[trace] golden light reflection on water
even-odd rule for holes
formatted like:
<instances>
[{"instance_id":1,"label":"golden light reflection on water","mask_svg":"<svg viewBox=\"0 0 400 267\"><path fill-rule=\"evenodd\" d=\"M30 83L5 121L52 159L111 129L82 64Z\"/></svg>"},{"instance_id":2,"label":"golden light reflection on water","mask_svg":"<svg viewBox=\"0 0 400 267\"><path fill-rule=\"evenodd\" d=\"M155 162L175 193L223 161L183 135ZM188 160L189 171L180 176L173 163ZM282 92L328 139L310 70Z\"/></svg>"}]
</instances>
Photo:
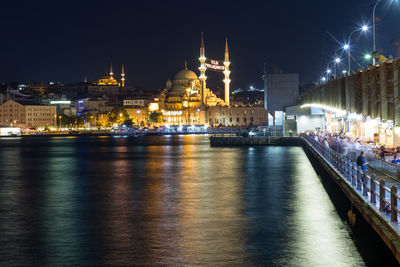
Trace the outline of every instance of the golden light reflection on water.
<instances>
[{"instance_id":1,"label":"golden light reflection on water","mask_svg":"<svg viewBox=\"0 0 400 267\"><path fill-rule=\"evenodd\" d=\"M29 209L40 216L33 217L34 227L18 224L15 235L25 242L24 236L37 236L40 242L35 243L41 253L35 254L18 251L12 255L23 260L37 257L46 265L150 265L194 265L207 266L211 265L316 266L359 266L363 264L346 228L338 217L322 185L301 148L265 147L245 148L210 148L207 137L197 136L182 136L178 137L153 137L138 143L133 139L95 138L55 139L40 141L30 154L38 157L25 158L24 164L28 164L30 171L23 174L6 166L14 164L2 158L3 172L22 177L26 181L35 181L34 185L21 191L22 183L11 183L11 200L26 202L27 192L31 192ZM19 207L11 204L18 216L0 214L1 218L24 218L25 213L18 214ZM11 154L12 161L19 162L20 154ZM0 208L4 209L4 191L1 196ZM4 219L0 224L4 228Z\"/></svg>"},{"instance_id":2,"label":"golden light reflection on water","mask_svg":"<svg viewBox=\"0 0 400 267\"><path fill-rule=\"evenodd\" d=\"M179 172L182 195L179 205L180 209L180 219L182 223L180 230L180 247L187 263L204 264L208 262L221 263L235 262L235 264L243 264L241 257L245 252L245 239L241 231L243 222L240 218L242 206L240 199L240 178L232 176L232 172L240 162L241 155L229 149L221 150L219 159L203 156L206 151L201 151L197 145L185 145L180 159L182 167ZM185 139L192 139L192 136L185 136Z\"/></svg>"}]
</instances>

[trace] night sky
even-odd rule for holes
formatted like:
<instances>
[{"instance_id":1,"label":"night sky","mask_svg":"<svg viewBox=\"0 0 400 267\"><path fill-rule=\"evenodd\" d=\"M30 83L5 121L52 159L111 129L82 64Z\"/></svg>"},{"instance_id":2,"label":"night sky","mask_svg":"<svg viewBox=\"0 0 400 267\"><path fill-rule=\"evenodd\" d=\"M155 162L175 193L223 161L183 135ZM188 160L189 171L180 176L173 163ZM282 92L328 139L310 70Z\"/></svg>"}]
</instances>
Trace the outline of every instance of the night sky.
<instances>
[{"instance_id":1,"label":"night sky","mask_svg":"<svg viewBox=\"0 0 400 267\"><path fill-rule=\"evenodd\" d=\"M105 73L111 61L118 79L123 62L128 83L156 89L163 88L166 79L173 77L174 73L183 68L186 58L189 68L198 73L200 33L204 31L206 57L223 60L225 36L228 37L230 52L232 88L253 86L262 87L261 75L265 61L267 65L276 64L286 72L299 72L301 81L318 80L322 71L339 47L325 32L330 31L339 41L344 41L349 33L363 23L371 24L373 0L361 0L247 1L110 1L60 1L37 1L1 0L0 5L1 10L0 23L1 31L0 54L0 81L58 81L67 83L83 81L86 74L88 80L94 80ZM400 6L395 3L389 7L390 0L384 0L377 9L377 46L385 55L400 56L391 41L400 38ZM372 47L372 36L371 31L366 35L354 34L352 54L358 58ZM206 72L210 79L209 88L222 86L222 74Z\"/></svg>"}]
</instances>

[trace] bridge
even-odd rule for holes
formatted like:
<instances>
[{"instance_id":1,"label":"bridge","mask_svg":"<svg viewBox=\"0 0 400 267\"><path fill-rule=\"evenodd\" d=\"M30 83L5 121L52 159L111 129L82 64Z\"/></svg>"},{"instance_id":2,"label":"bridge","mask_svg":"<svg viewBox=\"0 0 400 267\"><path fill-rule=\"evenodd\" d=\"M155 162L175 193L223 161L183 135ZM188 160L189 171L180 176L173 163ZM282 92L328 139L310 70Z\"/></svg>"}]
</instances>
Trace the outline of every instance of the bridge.
<instances>
[{"instance_id":1,"label":"bridge","mask_svg":"<svg viewBox=\"0 0 400 267\"><path fill-rule=\"evenodd\" d=\"M390 146L400 146L400 86L399 82L400 70L400 57L374 66L370 66L366 69L348 74L326 82L319 85L308 92L304 95L301 102L303 107L311 106L322 108L328 112L327 119L327 127L333 131L337 131L352 132L354 136L370 138L380 143L386 144Z\"/></svg>"},{"instance_id":2,"label":"bridge","mask_svg":"<svg viewBox=\"0 0 400 267\"><path fill-rule=\"evenodd\" d=\"M215 147L222 146L226 147L245 146L258 146L262 145L275 146L303 146L304 150L308 152L310 160L313 159L321 167L337 185L343 193L343 197L347 198L351 202L352 207L348 214L350 223L353 227L357 227L357 216L362 216L365 221L369 224L380 237L400 263L400 197L398 190L400 184L397 179L386 175L382 171L370 170L370 174L362 172L361 167L356 165L352 158L326 146L319 141L314 140L311 136L303 134L301 137L255 136L246 137L233 135L213 135L210 139L210 145Z\"/></svg>"},{"instance_id":3,"label":"bridge","mask_svg":"<svg viewBox=\"0 0 400 267\"><path fill-rule=\"evenodd\" d=\"M398 186L392 184L388 187L385 180L376 178L375 174L369 175L365 173L352 160L317 141L306 135L302 135L305 147L316 159L319 163L340 188L344 194L361 215L382 239L400 263L400 214ZM348 214L350 223L354 226L355 222L355 214L351 209Z\"/></svg>"}]
</instances>

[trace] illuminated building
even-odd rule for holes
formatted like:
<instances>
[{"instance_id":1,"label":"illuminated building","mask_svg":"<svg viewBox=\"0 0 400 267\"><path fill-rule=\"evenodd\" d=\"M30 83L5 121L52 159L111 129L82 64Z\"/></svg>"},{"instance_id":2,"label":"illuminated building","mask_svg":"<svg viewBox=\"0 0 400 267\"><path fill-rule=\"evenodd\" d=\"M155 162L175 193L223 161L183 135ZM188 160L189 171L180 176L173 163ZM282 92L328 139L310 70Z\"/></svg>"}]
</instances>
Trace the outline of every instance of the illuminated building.
<instances>
[{"instance_id":1,"label":"illuminated building","mask_svg":"<svg viewBox=\"0 0 400 267\"><path fill-rule=\"evenodd\" d=\"M225 52L224 61L220 61L206 58L203 34L201 34L200 54L199 61L200 65L199 69L200 73L199 77L191 70L188 69L185 61L185 68L175 74L173 80L167 80L165 89L162 90L158 102L159 106L159 110L163 113L166 124L175 125L199 125L208 124L212 126L218 125L233 126L268 125L268 116L267 112L263 107L245 106L240 105L230 106L230 66L228 45L227 38L225 44ZM206 86L206 82L207 78L206 73L207 70L219 72L223 73L224 77L223 81L225 86L224 95L224 100L216 96L212 90Z\"/></svg>"},{"instance_id":2,"label":"illuminated building","mask_svg":"<svg viewBox=\"0 0 400 267\"><path fill-rule=\"evenodd\" d=\"M229 105L229 85L230 81L229 77L230 73L229 68L229 56L227 40L225 46L225 62L205 58L204 38L202 33L201 38L199 63L200 76L198 77L193 71L188 69L185 61L185 69L176 73L172 81L168 80L165 87L159 97L159 105L167 124L183 124L187 125L198 124L207 124L207 119L206 110L210 107L221 105ZM215 95L211 89L207 88L206 83L207 78L205 74L207 69L224 73L225 93L225 101Z\"/></svg>"},{"instance_id":3,"label":"illuminated building","mask_svg":"<svg viewBox=\"0 0 400 267\"><path fill-rule=\"evenodd\" d=\"M260 126L268 124L268 113L263 106L214 106L216 107L211 107L207 110L208 124L211 126L220 126L218 125L227 126L233 126L237 127L246 126Z\"/></svg>"},{"instance_id":4,"label":"illuminated building","mask_svg":"<svg viewBox=\"0 0 400 267\"><path fill-rule=\"evenodd\" d=\"M41 128L55 126L56 124L56 117L57 115L55 106L38 105L35 103L20 103L14 100L10 100L0 105L0 125Z\"/></svg>"},{"instance_id":5,"label":"illuminated building","mask_svg":"<svg viewBox=\"0 0 400 267\"><path fill-rule=\"evenodd\" d=\"M125 86L125 76L124 67L122 64L121 78L121 82L118 82L114 77L114 75L112 65L110 65L110 70L109 74L104 76L99 79L94 83L93 84L88 86L88 94L91 96L101 96L106 95L104 96L112 97L120 95Z\"/></svg>"},{"instance_id":6,"label":"illuminated building","mask_svg":"<svg viewBox=\"0 0 400 267\"><path fill-rule=\"evenodd\" d=\"M139 107L135 108L127 108L125 109L129 115L129 116L132 120L134 125L137 125L141 127L146 127L151 125L152 123L149 122L149 112L148 108L142 107Z\"/></svg>"}]
</instances>

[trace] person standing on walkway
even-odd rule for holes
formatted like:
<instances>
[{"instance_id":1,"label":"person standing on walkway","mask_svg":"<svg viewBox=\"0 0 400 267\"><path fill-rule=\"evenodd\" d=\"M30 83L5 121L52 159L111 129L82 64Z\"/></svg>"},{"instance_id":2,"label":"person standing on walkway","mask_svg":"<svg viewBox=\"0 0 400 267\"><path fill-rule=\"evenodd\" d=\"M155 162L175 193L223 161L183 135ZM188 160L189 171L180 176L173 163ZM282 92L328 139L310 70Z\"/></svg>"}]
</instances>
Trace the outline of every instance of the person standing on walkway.
<instances>
[{"instance_id":1,"label":"person standing on walkway","mask_svg":"<svg viewBox=\"0 0 400 267\"><path fill-rule=\"evenodd\" d=\"M360 166L364 174L368 174L368 163L366 159L363 150L358 157L357 160L357 165Z\"/></svg>"},{"instance_id":2,"label":"person standing on walkway","mask_svg":"<svg viewBox=\"0 0 400 267\"><path fill-rule=\"evenodd\" d=\"M323 142L325 147L328 148L329 148L329 144L327 140L327 138L325 138Z\"/></svg>"}]
</instances>

